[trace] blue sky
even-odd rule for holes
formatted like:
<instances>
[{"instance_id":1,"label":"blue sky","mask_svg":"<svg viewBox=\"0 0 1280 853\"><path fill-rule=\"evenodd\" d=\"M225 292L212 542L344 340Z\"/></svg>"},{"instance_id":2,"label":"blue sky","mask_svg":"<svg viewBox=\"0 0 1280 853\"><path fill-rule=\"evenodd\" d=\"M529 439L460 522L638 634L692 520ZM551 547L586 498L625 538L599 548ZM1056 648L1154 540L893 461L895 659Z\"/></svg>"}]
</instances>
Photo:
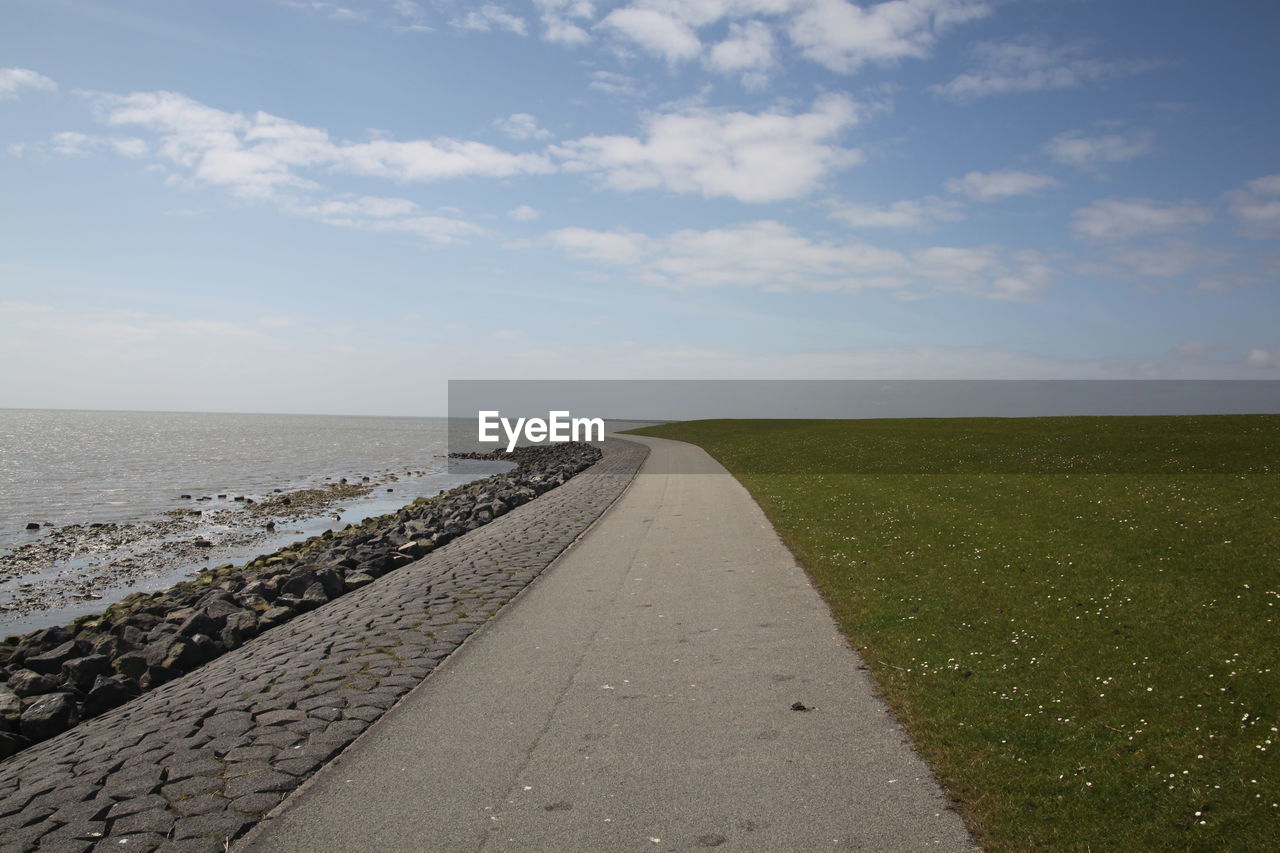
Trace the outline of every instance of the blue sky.
<instances>
[{"instance_id":1,"label":"blue sky","mask_svg":"<svg viewBox=\"0 0 1280 853\"><path fill-rule=\"evenodd\" d=\"M438 415L449 378L1280 378L1280 66L1274 50L1280 7L1270 3L1112 0L656 0L459 3L451 0L220 0L213 2L7 0L0 7L0 406Z\"/></svg>"}]
</instances>

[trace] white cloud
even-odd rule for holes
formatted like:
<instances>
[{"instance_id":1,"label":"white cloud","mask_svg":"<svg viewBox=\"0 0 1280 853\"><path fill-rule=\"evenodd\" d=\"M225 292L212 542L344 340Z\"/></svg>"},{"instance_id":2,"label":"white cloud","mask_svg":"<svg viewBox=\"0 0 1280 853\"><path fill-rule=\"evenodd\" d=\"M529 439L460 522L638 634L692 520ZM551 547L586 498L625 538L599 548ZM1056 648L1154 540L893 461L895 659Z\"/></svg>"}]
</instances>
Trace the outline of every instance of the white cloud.
<instances>
[{"instance_id":1,"label":"white cloud","mask_svg":"<svg viewBox=\"0 0 1280 853\"><path fill-rule=\"evenodd\" d=\"M590 34L575 21L588 21L595 15L594 4L589 0L534 0L539 10L543 29L543 38L547 41L570 45L582 44L591 40Z\"/></svg>"},{"instance_id":2,"label":"white cloud","mask_svg":"<svg viewBox=\"0 0 1280 853\"><path fill-rule=\"evenodd\" d=\"M570 227L551 232L547 237L553 245L575 258L616 265L632 265L640 263L645 257L650 240L644 235L625 231L603 232L577 227Z\"/></svg>"},{"instance_id":3,"label":"white cloud","mask_svg":"<svg viewBox=\"0 0 1280 853\"><path fill-rule=\"evenodd\" d=\"M135 137L105 137L70 131L55 133L52 142L52 152L65 156L86 156L96 150L110 150L121 156L133 159L138 159L148 156L150 151L145 141Z\"/></svg>"},{"instance_id":4,"label":"white cloud","mask_svg":"<svg viewBox=\"0 0 1280 853\"><path fill-rule=\"evenodd\" d=\"M742 287L768 291L853 291L870 288L886 289L905 296L943 289L998 299L1025 298L1047 285L1052 272L1036 253L1007 254L997 247L958 248L936 247L904 252L857 241L815 241L780 223L768 220L703 231L688 229L659 238L628 231L598 231L582 228L564 228L547 234L549 243L574 258L623 268L630 277L648 284L679 289L709 287Z\"/></svg>"},{"instance_id":5,"label":"white cloud","mask_svg":"<svg viewBox=\"0 0 1280 853\"><path fill-rule=\"evenodd\" d=\"M445 138L401 142L381 139L360 143L335 143L326 131L260 112L251 116L214 109L175 92L152 92L124 96L98 95L96 104L106 124L138 126L157 132L161 158L185 169L195 182L224 187L240 197L266 198L284 190L318 188L316 183L296 173L298 169L323 167L337 172L381 177L399 181L424 181L475 176L504 177L516 174L551 171L551 163L542 155L509 153L483 143Z\"/></svg>"},{"instance_id":6,"label":"white cloud","mask_svg":"<svg viewBox=\"0 0 1280 853\"><path fill-rule=\"evenodd\" d=\"M1140 198L1134 199L1110 198L1096 201L1084 208L1077 209L1073 214L1072 228L1078 235L1101 240L1119 240L1189 231L1204 225L1210 221L1212 215L1207 209L1191 203L1169 203Z\"/></svg>"},{"instance_id":7,"label":"white cloud","mask_svg":"<svg viewBox=\"0 0 1280 853\"><path fill-rule=\"evenodd\" d=\"M433 243L448 244L483 235L485 231L478 226L454 217L423 213L418 205L408 199L362 196L358 197L341 197L318 203L285 203L284 207L288 212L332 226L375 232L394 232L411 234Z\"/></svg>"},{"instance_id":8,"label":"white cloud","mask_svg":"<svg viewBox=\"0 0 1280 853\"><path fill-rule=\"evenodd\" d=\"M964 218L961 204L933 196L918 200L906 200L895 202L885 207L879 207L857 203L844 203L834 206L829 215L853 227L925 230L942 221L957 221Z\"/></svg>"},{"instance_id":9,"label":"white cloud","mask_svg":"<svg viewBox=\"0 0 1280 853\"><path fill-rule=\"evenodd\" d=\"M537 220L541 215L537 209L527 205L521 205L508 211L508 216L512 219L516 221L528 222Z\"/></svg>"},{"instance_id":10,"label":"white cloud","mask_svg":"<svg viewBox=\"0 0 1280 853\"><path fill-rule=\"evenodd\" d=\"M451 21L452 25L461 29L485 32L493 30L504 30L520 36L527 36L527 25L523 19L511 13L501 6L494 4L486 4L477 9L473 9Z\"/></svg>"},{"instance_id":11,"label":"white cloud","mask_svg":"<svg viewBox=\"0 0 1280 853\"><path fill-rule=\"evenodd\" d=\"M745 202L767 202L802 196L812 191L829 172L859 161L859 152L829 144L831 139L857 121L856 105L844 96L828 96L816 101L810 112L794 116L772 111L754 114L700 109L654 115L647 120L645 138L618 136L589 136L552 149L569 170L596 172L606 186L623 191L660 188L679 193L694 193L709 197L728 197Z\"/></svg>"},{"instance_id":12,"label":"white cloud","mask_svg":"<svg viewBox=\"0 0 1280 853\"><path fill-rule=\"evenodd\" d=\"M1006 42L989 42L978 45L975 50L979 67L931 89L937 94L957 100L968 100L996 94L1017 93L1078 87L1090 83L1139 73L1157 67L1158 63L1147 61L1119 60L1109 61L1088 57L1084 45L1074 44L1055 47L1040 39L1025 37Z\"/></svg>"},{"instance_id":13,"label":"white cloud","mask_svg":"<svg viewBox=\"0 0 1280 853\"><path fill-rule=\"evenodd\" d=\"M1271 351L1261 348L1252 348L1245 357L1244 363L1248 368L1265 369L1280 368L1280 346Z\"/></svg>"},{"instance_id":14,"label":"white cloud","mask_svg":"<svg viewBox=\"0 0 1280 853\"><path fill-rule=\"evenodd\" d=\"M620 73L602 70L598 70L592 73L590 82L588 84L589 88L611 96L619 96L637 98L643 95L644 91L634 78Z\"/></svg>"},{"instance_id":15,"label":"white cloud","mask_svg":"<svg viewBox=\"0 0 1280 853\"><path fill-rule=\"evenodd\" d=\"M628 7L614 10L601 21L601 26L608 28L646 51L671 63L694 58L701 52L702 43L692 27L672 15L646 8Z\"/></svg>"},{"instance_id":16,"label":"white cloud","mask_svg":"<svg viewBox=\"0 0 1280 853\"><path fill-rule=\"evenodd\" d=\"M973 199L986 202L1009 197L1035 194L1043 190L1060 186L1060 182L1050 176L1019 171L999 171L986 173L973 171L960 178L951 179L947 183L947 189L951 192L965 195Z\"/></svg>"},{"instance_id":17,"label":"white cloud","mask_svg":"<svg viewBox=\"0 0 1280 853\"><path fill-rule=\"evenodd\" d=\"M52 79L31 70L19 68L0 68L0 100L9 100L16 99L21 91L28 89L38 91L53 91L57 89L57 85Z\"/></svg>"},{"instance_id":18,"label":"white cloud","mask_svg":"<svg viewBox=\"0 0 1280 853\"><path fill-rule=\"evenodd\" d=\"M1226 194L1231 213L1252 232L1260 236L1265 236L1280 231L1280 173L1255 179L1248 182L1242 187Z\"/></svg>"},{"instance_id":19,"label":"white cloud","mask_svg":"<svg viewBox=\"0 0 1280 853\"><path fill-rule=\"evenodd\" d=\"M851 73L867 63L885 64L908 58L925 57L939 34L953 25L983 17L990 13L990 4L974 0L892 0L864 7L842 0L812 0L792 19L789 26L790 38L806 57L836 72Z\"/></svg>"},{"instance_id":20,"label":"white cloud","mask_svg":"<svg viewBox=\"0 0 1280 853\"><path fill-rule=\"evenodd\" d=\"M1097 169L1102 164L1128 161L1147 154L1153 150L1153 136L1149 133L1137 132L1125 134L1107 134L1099 136L1087 136L1081 131L1071 131L1056 136L1044 145L1043 151L1052 159L1060 163L1088 171Z\"/></svg>"},{"instance_id":21,"label":"white cloud","mask_svg":"<svg viewBox=\"0 0 1280 853\"><path fill-rule=\"evenodd\" d=\"M517 113L494 122L495 126L504 133L514 139L523 141L549 138L553 134L539 126L536 117L527 113Z\"/></svg>"},{"instance_id":22,"label":"white cloud","mask_svg":"<svg viewBox=\"0 0 1280 853\"><path fill-rule=\"evenodd\" d=\"M744 23L731 23L728 37L714 46L708 57L708 65L723 74L741 74L744 85L750 88L757 88L763 85L767 78L767 74L776 64L774 53L774 38L768 26L761 21L754 20Z\"/></svg>"},{"instance_id":23,"label":"white cloud","mask_svg":"<svg viewBox=\"0 0 1280 853\"><path fill-rule=\"evenodd\" d=\"M443 138L402 142L381 139L362 143L334 142L326 131L260 112L251 116L214 109L175 92L152 92L125 96L95 95L95 105L104 123L144 128L156 133L155 156L181 181L221 188L238 197L274 203L282 211L331 225L369 231L410 233L434 243L454 242L485 233L483 229L450 213L426 213L408 199L371 196L342 196L316 200L324 186L299 173L307 169L382 177L397 181L425 181L468 176L501 176L550 170L553 166L543 156L511 154L481 143ZM73 133L60 135L58 141L69 150L108 145L123 156L145 156L151 149L144 140L103 138Z\"/></svg>"},{"instance_id":24,"label":"white cloud","mask_svg":"<svg viewBox=\"0 0 1280 853\"><path fill-rule=\"evenodd\" d=\"M1220 249L1208 248L1184 241L1168 241L1152 246L1119 246L1111 250L1109 257L1128 274L1142 278L1174 278L1184 276L1209 267L1226 265L1230 260L1229 254ZM1198 284L1197 290L1206 291L1210 289Z\"/></svg>"}]
</instances>

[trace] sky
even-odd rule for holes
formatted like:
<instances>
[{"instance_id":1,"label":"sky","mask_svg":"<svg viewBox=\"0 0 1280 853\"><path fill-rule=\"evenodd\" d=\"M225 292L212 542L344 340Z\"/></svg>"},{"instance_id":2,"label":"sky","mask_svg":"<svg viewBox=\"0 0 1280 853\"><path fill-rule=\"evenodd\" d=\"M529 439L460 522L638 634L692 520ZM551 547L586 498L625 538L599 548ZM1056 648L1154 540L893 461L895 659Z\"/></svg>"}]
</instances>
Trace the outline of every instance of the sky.
<instances>
[{"instance_id":1,"label":"sky","mask_svg":"<svg viewBox=\"0 0 1280 853\"><path fill-rule=\"evenodd\" d=\"M468 3L446 0L2 0L0 21L0 407L442 415L448 379L1280 379L1280 53L1280 5L1249 0L883 0L510 0Z\"/></svg>"}]
</instances>

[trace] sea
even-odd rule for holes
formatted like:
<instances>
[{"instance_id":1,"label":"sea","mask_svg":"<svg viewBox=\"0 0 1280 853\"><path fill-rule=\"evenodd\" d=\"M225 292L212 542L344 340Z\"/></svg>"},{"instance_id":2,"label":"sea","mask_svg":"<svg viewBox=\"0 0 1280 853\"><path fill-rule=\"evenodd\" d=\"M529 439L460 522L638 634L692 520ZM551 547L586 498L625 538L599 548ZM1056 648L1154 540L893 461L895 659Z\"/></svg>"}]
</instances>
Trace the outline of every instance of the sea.
<instances>
[{"instance_id":1,"label":"sea","mask_svg":"<svg viewBox=\"0 0 1280 853\"><path fill-rule=\"evenodd\" d=\"M157 519L173 509L196 506L191 500L200 496L268 494L276 489L287 491L345 478L358 482L366 476L377 482L394 473L393 492L378 487L369 496L344 503L342 516L280 532L275 548L333 526L396 510L419 496L427 496L510 467L509 463L481 462L447 465L446 418L0 409L0 554L8 553L46 533L25 529L33 522L43 527L99 523L127 524ZM86 609L83 605L0 625L0 635L52 623ZM100 610L110 597L94 604Z\"/></svg>"}]
</instances>

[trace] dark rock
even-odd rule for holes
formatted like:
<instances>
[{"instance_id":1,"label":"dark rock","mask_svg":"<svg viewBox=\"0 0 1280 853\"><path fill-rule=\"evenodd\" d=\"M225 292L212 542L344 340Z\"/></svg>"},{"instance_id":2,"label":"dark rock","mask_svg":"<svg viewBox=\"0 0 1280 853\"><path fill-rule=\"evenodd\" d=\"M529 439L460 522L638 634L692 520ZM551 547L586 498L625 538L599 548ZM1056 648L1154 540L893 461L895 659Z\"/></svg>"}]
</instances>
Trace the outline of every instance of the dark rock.
<instances>
[{"instance_id":1,"label":"dark rock","mask_svg":"<svg viewBox=\"0 0 1280 853\"><path fill-rule=\"evenodd\" d=\"M81 690L89 690L98 676L111 672L111 661L104 655L94 654L66 661L62 667L63 678L68 685L72 685Z\"/></svg>"},{"instance_id":2,"label":"dark rock","mask_svg":"<svg viewBox=\"0 0 1280 853\"><path fill-rule=\"evenodd\" d=\"M346 575L344 579L344 589L349 592L362 587L374 581L375 578L367 574L360 572L351 572Z\"/></svg>"},{"instance_id":3,"label":"dark rock","mask_svg":"<svg viewBox=\"0 0 1280 853\"><path fill-rule=\"evenodd\" d=\"M147 691L180 677L183 673L177 669L160 666L149 666L138 681L141 690Z\"/></svg>"},{"instance_id":4,"label":"dark rock","mask_svg":"<svg viewBox=\"0 0 1280 853\"><path fill-rule=\"evenodd\" d=\"M285 606L274 606L266 611L261 615L259 625L261 630L265 630L288 621L296 615L296 611L293 608Z\"/></svg>"},{"instance_id":5,"label":"dark rock","mask_svg":"<svg viewBox=\"0 0 1280 853\"><path fill-rule=\"evenodd\" d=\"M191 636L197 634L203 634L211 636L217 635L225 625L229 616L241 612L241 607L233 600L217 597L204 604L182 623L178 630L179 636Z\"/></svg>"},{"instance_id":6,"label":"dark rock","mask_svg":"<svg viewBox=\"0 0 1280 853\"><path fill-rule=\"evenodd\" d=\"M31 743L29 739L15 732L0 732L0 760L7 758L12 755L23 749Z\"/></svg>"},{"instance_id":7,"label":"dark rock","mask_svg":"<svg viewBox=\"0 0 1280 853\"><path fill-rule=\"evenodd\" d=\"M0 686L0 719L6 719L15 720L20 716L22 708L21 698L14 691L9 688L4 686Z\"/></svg>"},{"instance_id":8,"label":"dark rock","mask_svg":"<svg viewBox=\"0 0 1280 853\"><path fill-rule=\"evenodd\" d=\"M219 635L223 646L229 650L238 647L258 633L258 617L252 613L247 611L239 611L227 618L225 625Z\"/></svg>"},{"instance_id":9,"label":"dark rock","mask_svg":"<svg viewBox=\"0 0 1280 853\"><path fill-rule=\"evenodd\" d=\"M57 679L52 676L34 672L27 669L18 669L10 675L8 682L8 688L20 697L27 697L49 693L57 688Z\"/></svg>"},{"instance_id":10,"label":"dark rock","mask_svg":"<svg viewBox=\"0 0 1280 853\"><path fill-rule=\"evenodd\" d=\"M93 717L123 703L134 696L134 692L124 680L118 677L106 676L99 676L88 692L82 706L83 718Z\"/></svg>"},{"instance_id":11,"label":"dark rock","mask_svg":"<svg viewBox=\"0 0 1280 853\"><path fill-rule=\"evenodd\" d=\"M191 543L198 548L212 548L214 543L211 541L202 537L198 537Z\"/></svg>"},{"instance_id":12,"label":"dark rock","mask_svg":"<svg viewBox=\"0 0 1280 853\"><path fill-rule=\"evenodd\" d=\"M60 672L64 663L69 660L86 655L93 649L89 643L79 640L69 640L44 653L26 657L25 664L27 668L37 672L48 674L55 674Z\"/></svg>"},{"instance_id":13,"label":"dark rock","mask_svg":"<svg viewBox=\"0 0 1280 853\"><path fill-rule=\"evenodd\" d=\"M39 530L41 526L39 523L31 522L26 525L25 530Z\"/></svg>"},{"instance_id":14,"label":"dark rock","mask_svg":"<svg viewBox=\"0 0 1280 853\"><path fill-rule=\"evenodd\" d=\"M78 721L79 717L76 704L71 694L63 692L57 692L42 696L21 715L21 729L22 735L36 742L47 739L68 729Z\"/></svg>"},{"instance_id":15,"label":"dark rock","mask_svg":"<svg viewBox=\"0 0 1280 853\"><path fill-rule=\"evenodd\" d=\"M132 681L138 681L146 671L148 667L147 656L144 651L132 651L116 658L113 662L113 668L124 677Z\"/></svg>"}]
</instances>

